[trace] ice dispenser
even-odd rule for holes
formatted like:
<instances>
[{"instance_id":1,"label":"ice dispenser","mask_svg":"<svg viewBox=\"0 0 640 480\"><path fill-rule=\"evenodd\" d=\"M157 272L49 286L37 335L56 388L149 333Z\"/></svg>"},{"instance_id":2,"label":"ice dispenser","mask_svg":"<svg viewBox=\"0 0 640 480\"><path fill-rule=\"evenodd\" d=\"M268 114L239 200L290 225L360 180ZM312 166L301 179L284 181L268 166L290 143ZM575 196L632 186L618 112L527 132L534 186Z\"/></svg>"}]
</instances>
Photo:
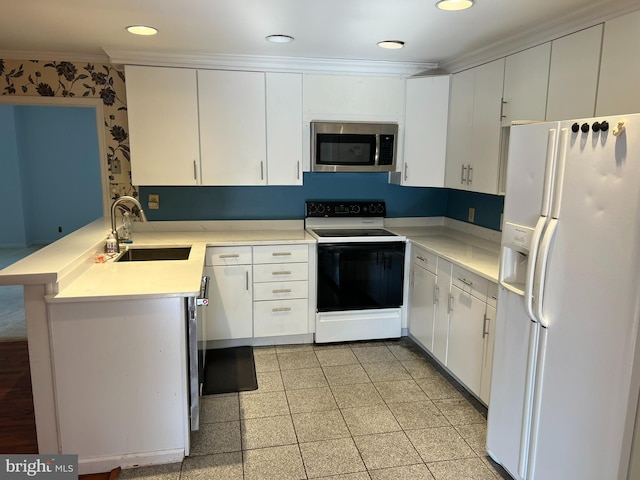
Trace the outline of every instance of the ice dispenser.
<instances>
[{"instance_id":1,"label":"ice dispenser","mask_svg":"<svg viewBox=\"0 0 640 480\"><path fill-rule=\"evenodd\" d=\"M505 222L502 235L502 246L500 272L500 281L501 285L517 294L524 295L526 277L528 265L529 254L534 231L533 228L528 227Z\"/></svg>"}]
</instances>

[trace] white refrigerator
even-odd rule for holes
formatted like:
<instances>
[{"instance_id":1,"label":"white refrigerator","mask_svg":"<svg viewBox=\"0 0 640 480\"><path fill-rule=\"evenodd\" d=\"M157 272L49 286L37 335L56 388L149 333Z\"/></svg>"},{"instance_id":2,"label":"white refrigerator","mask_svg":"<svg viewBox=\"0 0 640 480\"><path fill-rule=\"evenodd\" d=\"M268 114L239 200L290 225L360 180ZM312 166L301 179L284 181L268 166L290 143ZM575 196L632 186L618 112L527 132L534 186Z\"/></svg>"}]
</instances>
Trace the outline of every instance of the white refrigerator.
<instances>
[{"instance_id":1,"label":"white refrigerator","mask_svg":"<svg viewBox=\"0 0 640 480\"><path fill-rule=\"evenodd\" d=\"M640 388L638 329L640 314L640 113L602 118L511 126L510 134L495 343L486 445L490 455L517 480L626 480Z\"/></svg>"}]
</instances>

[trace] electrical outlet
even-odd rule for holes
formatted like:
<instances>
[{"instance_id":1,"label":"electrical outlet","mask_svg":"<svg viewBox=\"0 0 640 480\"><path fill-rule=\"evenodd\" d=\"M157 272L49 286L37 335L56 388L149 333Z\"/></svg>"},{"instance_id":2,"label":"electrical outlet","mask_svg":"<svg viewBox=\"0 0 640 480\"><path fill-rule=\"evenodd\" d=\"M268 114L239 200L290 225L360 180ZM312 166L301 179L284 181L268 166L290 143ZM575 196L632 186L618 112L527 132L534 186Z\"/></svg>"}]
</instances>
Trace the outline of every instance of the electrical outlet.
<instances>
[{"instance_id":1,"label":"electrical outlet","mask_svg":"<svg viewBox=\"0 0 640 480\"><path fill-rule=\"evenodd\" d=\"M475 208L470 207L468 211L468 222L472 223L474 222L475 214Z\"/></svg>"},{"instance_id":2,"label":"electrical outlet","mask_svg":"<svg viewBox=\"0 0 640 480\"><path fill-rule=\"evenodd\" d=\"M149 194L148 197L148 208L151 209L159 209L159 195L157 194Z\"/></svg>"}]
</instances>

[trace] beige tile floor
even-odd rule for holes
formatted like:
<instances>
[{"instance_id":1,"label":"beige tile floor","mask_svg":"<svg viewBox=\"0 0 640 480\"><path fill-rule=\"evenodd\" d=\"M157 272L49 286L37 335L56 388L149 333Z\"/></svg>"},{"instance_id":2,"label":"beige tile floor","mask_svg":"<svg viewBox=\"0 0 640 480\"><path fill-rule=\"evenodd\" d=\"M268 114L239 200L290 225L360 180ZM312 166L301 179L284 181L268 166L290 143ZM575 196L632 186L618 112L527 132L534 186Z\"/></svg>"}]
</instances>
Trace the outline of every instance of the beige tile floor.
<instances>
[{"instance_id":1,"label":"beige tile floor","mask_svg":"<svg viewBox=\"0 0 640 480\"><path fill-rule=\"evenodd\" d=\"M255 348L254 353L259 387L257 391L203 397L200 430L192 435L192 455L179 464L123 470L119 479L190 480L277 480L318 479L353 480L492 480L509 477L490 462L484 450L484 438L486 434L486 409L443 375L407 338L398 341L354 343L324 346L308 345Z\"/></svg>"}]
</instances>

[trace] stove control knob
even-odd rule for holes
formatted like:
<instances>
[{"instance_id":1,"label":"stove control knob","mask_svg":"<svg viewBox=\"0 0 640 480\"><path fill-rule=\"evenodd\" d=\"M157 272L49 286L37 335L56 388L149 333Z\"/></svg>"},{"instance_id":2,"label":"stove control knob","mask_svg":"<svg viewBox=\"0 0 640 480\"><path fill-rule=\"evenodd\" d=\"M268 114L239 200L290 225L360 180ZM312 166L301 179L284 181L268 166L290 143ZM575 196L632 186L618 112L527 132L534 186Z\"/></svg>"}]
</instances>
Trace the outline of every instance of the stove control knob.
<instances>
[{"instance_id":1,"label":"stove control knob","mask_svg":"<svg viewBox=\"0 0 640 480\"><path fill-rule=\"evenodd\" d=\"M308 214L315 214L317 211L317 207L315 204L311 203L309 204L308 205Z\"/></svg>"},{"instance_id":2,"label":"stove control knob","mask_svg":"<svg viewBox=\"0 0 640 480\"><path fill-rule=\"evenodd\" d=\"M325 212L325 206L323 204L319 204L317 207L317 212L320 214L324 214Z\"/></svg>"},{"instance_id":3,"label":"stove control knob","mask_svg":"<svg viewBox=\"0 0 640 480\"><path fill-rule=\"evenodd\" d=\"M380 214L382 214L384 211L384 206L382 204L378 204L376 208L376 212Z\"/></svg>"},{"instance_id":4,"label":"stove control knob","mask_svg":"<svg viewBox=\"0 0 640 480\"><path fill-rule=\"evenodd\" d=\"M374 204L370 204L368 208L370 214L375 214L376 212L376 205Z\"/></svg>"},{"instance_id":5,"label":"stove control knob","mask_svg":"<svg viewBox=\"0 0 640 480\"><path fill-rule=\"evenodd\" d=\"M360 207L359 205L351 205L350 210L351 213L356 214L360 213L361 208Z\"/></svg>"}]
</instances>

